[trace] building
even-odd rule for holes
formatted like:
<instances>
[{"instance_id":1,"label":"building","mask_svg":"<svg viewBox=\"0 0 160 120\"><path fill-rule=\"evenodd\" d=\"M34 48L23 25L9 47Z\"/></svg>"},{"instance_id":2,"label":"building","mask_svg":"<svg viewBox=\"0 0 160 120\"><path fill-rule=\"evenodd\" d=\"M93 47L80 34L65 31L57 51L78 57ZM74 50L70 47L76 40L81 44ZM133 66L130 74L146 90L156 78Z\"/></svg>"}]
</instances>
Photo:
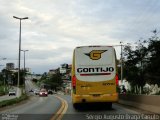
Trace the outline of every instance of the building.
<instances>
[{"instance_id":1,"label":"building","mask_svg":"<svg viewBox=\"0 0 160 120\"><path fill-rule=\"evenodd\" d=\"M9 70L14 70L15 65L13 64L15 63L6 63L6 69Z\"/></svg>"}]
</instances>

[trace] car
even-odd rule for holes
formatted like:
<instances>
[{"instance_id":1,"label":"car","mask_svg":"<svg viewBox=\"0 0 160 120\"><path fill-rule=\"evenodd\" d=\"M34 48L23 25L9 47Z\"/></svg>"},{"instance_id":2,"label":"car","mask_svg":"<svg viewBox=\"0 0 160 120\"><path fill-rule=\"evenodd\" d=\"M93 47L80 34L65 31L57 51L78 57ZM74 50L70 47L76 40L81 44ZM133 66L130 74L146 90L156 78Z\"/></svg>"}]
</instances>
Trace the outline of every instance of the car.
<instances>
[{"instance_id":1,"label":"car","mask_svg":"<svg viewBox=\"0 0 160 120\"><path fill-rule=\"evenodd\" d=\"M37 89L35 89L34 92L35 95L39 95L39 92L41 92Z\"/></svg>"},{"instance_id":2,"label":"car","mask_svg":"<svg viewBox=\"0 0 160 120\"><path fill-rule=\"evenodd\" d=\"M33 92L32 88L30 91L29 89L29 92Z\"/></svg>"},{"instance_id":3,"label":"car","mask_svg":"<svg viewBox=\"0 0 160 120\"><path fill-rule=\"evenodd\" d=\"M48 90L48 94L53 94L53 91L52 90Z\"/></svg>"},{"instance_id":4,"label":"car","mask_svg":"<svg viewBox=\"0 0 160 120\"><path fill-rule=\"evenodd\" d=\"M48 96L48 93L46 89L41 89L39 93L39 96Z\"/></svg>"},{"instance_id":5,"label":"car","mask_svg":"<svg viewBox=\"0 0 160 120\"><path fill-rule=\"evenodd\" d=\"M10 90L9 92L9 96L15 95L14 96L16 95L16 91L14 90Z\"/></svg>"}]
</instances>

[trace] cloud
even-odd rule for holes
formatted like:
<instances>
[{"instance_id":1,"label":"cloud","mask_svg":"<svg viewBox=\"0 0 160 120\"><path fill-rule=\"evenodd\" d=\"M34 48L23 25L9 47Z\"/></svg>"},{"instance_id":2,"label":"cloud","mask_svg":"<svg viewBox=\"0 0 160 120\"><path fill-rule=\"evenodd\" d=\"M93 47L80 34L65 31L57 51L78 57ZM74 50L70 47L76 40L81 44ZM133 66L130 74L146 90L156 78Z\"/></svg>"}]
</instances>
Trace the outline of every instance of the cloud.
<instances>
[{"instance_id":1,"label":"cloud","mask_svg":"<svg viewBox=\"0 0 160 120\"><path fill-rule=\"evenodd\" d=\"M71 64L72 60L73 49L77 46L88 45L117 45L120 41L133 43L142 37L147 38L151 35L151 31L156 28L158 29L160 26L159 22L160 18L159 9L160 11L160 1L156 0L141 0L143 1L136 0L132 1L120 0L122 1L114 0L76 0L72 0L68 1L64 0L46 0L44 3L44 0L24 0L26 1L18 0L11 1L9 0L1 0L0 9L0 43L0 57L6 57L9 59L4 62L13 62L17 65L18 52L19 36L19 21L12 16L25 17L29 17L29 19L22 21L22 49L30 50L26 53L27 67L31 67L32 72L39 73L47 72L50 69L57 68L60 64L65 63ZM116 48L118 59L120 56L120 48ZM22 59L21 64L23 64L23 52L22 55Z\"/></svg>"}]
</instances>

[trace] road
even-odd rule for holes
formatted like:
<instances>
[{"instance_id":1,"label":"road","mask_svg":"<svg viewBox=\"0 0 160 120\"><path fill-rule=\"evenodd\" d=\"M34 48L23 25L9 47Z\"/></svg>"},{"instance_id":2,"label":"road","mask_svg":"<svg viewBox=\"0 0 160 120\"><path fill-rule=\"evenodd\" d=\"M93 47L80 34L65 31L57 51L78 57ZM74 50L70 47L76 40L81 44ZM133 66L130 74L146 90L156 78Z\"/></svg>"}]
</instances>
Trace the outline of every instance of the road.
<instances>
[{"instance_id":1,"label":"road","mask_svg":"<svg viewBox=\"0 0 160 120\"><path fill-rule=\"evenodd\" d=\"M133 120L136 120L136 117L137 116L141 114L146 113L148 114L148 112L144 111L138 109L125 106L115 103L113 104L113 108L110 110L106 109L106 107L101 104L91 104L83 105L82 104L81 109L77 110L74 109L71 102L71 96L69 95L59 95L61 94L54 95L50 95L47 97L39 97L38 95L34 95L33 93L28 92L30 96L29 100L25 101L22 103L9 107L1 109L0 108L0 113L2 120L6 120L4 118L6 117L17 118L20 120L69 120L88 120L109 119L107 120L112 119L109 117L118 117L122 119L129 119L130 116ZM26 81L26 87L27 91L28 91L33 88L33 89L37 88L30 80ZM131 116L131 115L137 115L135 116Z\"/></svg>"},{"instance_id":2,"label":"road","mask_svg":"<svg viewBox=\"0 0 160 120\"><path fill-rule=\"evenodd\" d=\"M87 105L87 107L84 107L83 105L83 109L77 110L76 110L72 107L71 98L69 95L50 95L47 97L41 97L34 95L30 97L30 98L28 101L20 105L3 109L0 110L1 115L6 115L6 113L17 115L20 120L49 120L54 117L53 116L57 115L57 111L60 109L62 104L60 103L63 102L56 97L57 96L61 98L66 101L65 106L67 106L66 111L61 114L60 112L61 116L58 118L62 118L62 120L84 120L91 119L92 117L94 118L99 115L103 115L103 118L105 114L107 117L110 113L112 115L127 114L136 114L145 113L145 111L142 111L134 108L130 108L117 104L113 104L113 109L109 110L108 110L103 106L91 105Z\"/></svg>"},{"instance_id":3,"label":"road","mask_svg":"<svg viewBox=\"0 0 160 120\"><path fill-rule=\"evenodd\" d=\"M29 100L25 101L24 102L17 105L12 106L5 108L1 108L0 110L1 116L2 118L6 116L8 114L10 116L14 114L15 116L18 115L18 119L23 120L41 120L47 120L51 118L54 114L55 113L57 112L61 105L61 103L58 98L57 98L52 95L47 96L49 97L39 97L38 95L34 95L34 93L32 92L28 92L31 90L37 89L39 88L30 81L31 80L26 80L25 83L25 89L27 93L30 97Z\"/></svg>"},{"instance_id":4,"label":"road","mask_svg":"<svg viewBox=\"0 0 160 120\"><path fill-rule=\"evenodd\" d=\"M26 80L25 83L25 91L26 91L28 95L33 95L33 93L28 91L31 91L29 90L40 89L32 82L30 81L32 80Z\"/></svg>"},{"instance_id":5,"label":"road","mask_svg":"<svg viewBox=\"0 0 160 120\"><path fill-rule=\"evenodd\" d=\"M53 113L57 113L56 112L60 106L61 105L59 100L55 97L51 96L46 97L32 96L28 101L20 105L19 105L5 109L1 109L0 113L3 114L4 114L8 113L17 115L20 114L19 117L20 120L22 120L22 118L26 118L30 120L37 120L34 118L38 118L38 120L47 120L52 117Z\"/></svg>"},{"instance_id":6,"label":"road","mask_svg":"<svg viewBox=\"0 0 160 120\"><path fill-rule=\"evenodd\" d=\"M60 97L61 97L67 101L68 107L68 108L62 119L63 120L84 120L91 119L89 120L93 119L94 120L99 118L100 119L108 119L106 118L110 116L108 115L114 115L114 117L118 117L118 115L122 115L123 116L119 116L122 120L123 118L126 119L127 117L131 117L131 115L137 115L138 118L139 116L140 115L145 114L149 114L149 112L145 111L130 107L118 104L119 103L114 103L112 109L110 110L106 108L107 107L102 104L86 104L82 105L80 109L76 110L73 108L71 100L71 97L67 95L60 95Z\"/></svg>"}]
</instances>

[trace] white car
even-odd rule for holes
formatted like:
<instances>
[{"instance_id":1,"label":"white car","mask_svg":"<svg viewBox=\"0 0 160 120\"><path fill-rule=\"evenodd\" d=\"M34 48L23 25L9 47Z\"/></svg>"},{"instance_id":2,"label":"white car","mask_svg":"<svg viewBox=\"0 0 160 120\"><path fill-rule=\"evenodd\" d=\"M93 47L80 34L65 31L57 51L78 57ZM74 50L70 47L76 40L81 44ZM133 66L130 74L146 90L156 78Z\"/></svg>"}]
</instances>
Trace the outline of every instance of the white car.
<instances>
[{"instance_id":1,"label":"white car","mask_svg":"<svg viewBox=\"0 0 160 120\"><path fill-rule=\"evenodd\" d=\"M34 92L35 95L39 95L39 92L41 92L37 89L35 89Z\"/></svg>"},{"instance_id":2,"label":"white car","mask_svg":"<svg viewBox=\"0 0 160 120\"><path fill-rule=\"evenodd\" d=\"M16 91L15 90L11 90L10 92L9 90L9 96L14 95L15 96L16 95Z\"/></svg>"}]
</instances>

